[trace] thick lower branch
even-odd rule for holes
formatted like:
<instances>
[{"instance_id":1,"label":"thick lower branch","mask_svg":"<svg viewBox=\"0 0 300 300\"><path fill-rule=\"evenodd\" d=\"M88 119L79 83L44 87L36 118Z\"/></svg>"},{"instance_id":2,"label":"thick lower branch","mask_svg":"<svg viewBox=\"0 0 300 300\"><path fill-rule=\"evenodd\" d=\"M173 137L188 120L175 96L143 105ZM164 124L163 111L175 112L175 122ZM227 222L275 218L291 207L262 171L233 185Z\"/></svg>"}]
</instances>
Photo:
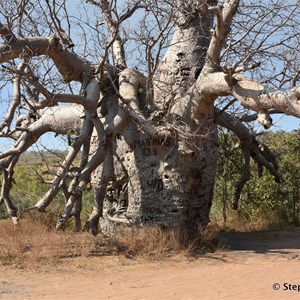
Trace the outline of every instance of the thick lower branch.
<instances>
[{"instance_id":1,"label":"thick lower branch","mask_svg":"<svg viewBox=\"0 0 300 300\"><path fill-rule=\"evenodd\" d=\"M122 108L125 113L129 115L140 127L142 131L146 132L152 136L167 136L171 134L168 132L167 128L155 126L145 118L144 114L142 113L138 97L138 89L144 89L146 84L145 77L139 72L135 70L131 69L126 69L120 73L119 78L119 89L120 99L122 102Z\"/></svg>"},{"instance_id":2,"label":"thick lower branch","mask_svg":"<svg viewBox=\"0 0 300 300\"><path fill-rule=\"evenodd\" d=\"M242 192L245 185L250 179L251 175L250 166L250 153L245 149L242 150L244 163L243 169L243 173L240 179L236 185L235 188L235 192L233 197L232 204L233 209L237 209L241 195Z\"/></svg>"},{"instance_id":3,"label":"thick lower branch","mask_svg":"<svg viewBox=\"0 0 300 300\"><path fill-rule=\"evenodd\" d=\"M47 108L40 112L41 116L38 120L27 127L25 132L23 132L12 148L0 154L0 159L13 155L18 155L24 152L38 140L40 136L48 132L54 132L58 134L66 134L69 132L79 132L81 127L82 122L81 118L83 110L78 106L74 106L68 107L64 106L60 107L56 106L56 107Z\"/></svg>"},{"instance_id":4,"label":"thick lower branch","mask_svg":"<svg viewBox=\"0 0 300 300\"><path fill-rule=\"evenodd\" d=\"M110 140L107 146L107 151L105 159L103 163L101 176L99 184L100 185L97 189L96 187L94 202L94 206L93 211L89 219L90 228L90 232L94 235L97 235L98 231L98 226L100 217L102 216L103 204L106 194L108 182L113 179L114 175L113 149L113 145L111 141Z\"/></svg>"},{"instance_id":5,"label":"thick lower branch","mask_svg":"<svg viewBox=\"0 0 300 300\"><path fill-rule=\"evenodd\" d=\"M10 197L10 191L12 187L13 181L13 170L7 171L9 170L3 170L3 179L1 193L0 199L0 203L4 203L6 207L8 215L10 216L12 220L14 225L18 225L17 209L13 203Z\"/></svg>"},{"instance_id":6,"label":"thick lower branch","mask_svg":"<svg viewBox=\"0 0 300 300\"><path fill-rule=\"evenodd\" d=\"M222 126L235 133L239 139L241 144L241 148L243 152L245 165L244 166L244 174L240 181L237 185L233 203L235 207L236 206L241 193L242 189L246 182L249 178L250 174L248 156L250 155L255 162L260 166L265 167L275 178L275 182L280 182L280 175L277 169L276 154L271 151L267 146L259 142L255 137L251 135L248 129L238 120L234 118L225 112L219 113L221 112L219 109L215 108L216 115L218 116L216 121L218 125Z\"/></svg>"},{"instance_id":7,"label":"thick lower branch","mask_svg":"<svg viewBox=\"0 0 300 300\"><path fill-rule=\"evenodd\" d=\"M196 84L197 92L195 101L194 114L196 118L205 114L205 106L203 106L203 98L207 97L208 104L212 104L217 97L222 96L233 96L245 107L255 111L262 115L261 117L263 125L269 126L268 114L267 110L271 109L275 109L285 114L294 116L300 118L300 87L295 87L288 90L277 89L277 90L269 88L259 83L254 81L247 77L239 74L235 74L231 75L220 72L213 73L204 75L197 80Z\"/></svg>"},{"instance_id":8,"label":"thick lower branch","mask_svg":"<svg viewBox=\"0 0 300 300\"><path fill-rule=\"evenodd\" d=\"M0 124L0 131L4 130L2 129L6 127L7 127L7 132L9 132L10 128L15 112L18 107L20 103L21 97L20 87L21 79L19 75L16 75L14 79L13 80L13 90L14 92L12 101L6 115L2 124ZM18 70L23 71L26 65L23 61L19 66L18 69Z\"/></svg>"}]
</instances>

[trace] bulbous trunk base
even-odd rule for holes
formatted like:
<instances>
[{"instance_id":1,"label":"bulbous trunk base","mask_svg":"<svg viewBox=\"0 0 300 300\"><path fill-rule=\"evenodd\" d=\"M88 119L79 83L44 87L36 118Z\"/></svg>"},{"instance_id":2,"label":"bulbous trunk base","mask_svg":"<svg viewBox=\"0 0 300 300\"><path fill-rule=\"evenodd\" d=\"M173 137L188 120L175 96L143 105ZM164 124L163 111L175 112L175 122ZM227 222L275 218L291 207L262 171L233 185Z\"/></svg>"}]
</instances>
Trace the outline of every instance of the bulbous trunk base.
<instances>
[{"instance_id":1,"label":"bulbous trunk base","mask_svg":"<svg viewBox=\"0 0 300 300\"><path fill-rule=\"evenodd\" d=\"M209 212L211 207L217 160L216 129L213 125L205 129L206 133L205 138L195 138L194 144L188 147L193 151L185 156L178 150L178 144L176 140L150 137L139 132L133 123L126 131L123 138L117 141L115 152L115 167L116 181L109 186L104 204L103 215L100 221L101 230L107 234L113 234L117 226L140 225L150 224L187 230L197 229L199 225L207 225L209 221Z\"/></svg>"}]
</instances>

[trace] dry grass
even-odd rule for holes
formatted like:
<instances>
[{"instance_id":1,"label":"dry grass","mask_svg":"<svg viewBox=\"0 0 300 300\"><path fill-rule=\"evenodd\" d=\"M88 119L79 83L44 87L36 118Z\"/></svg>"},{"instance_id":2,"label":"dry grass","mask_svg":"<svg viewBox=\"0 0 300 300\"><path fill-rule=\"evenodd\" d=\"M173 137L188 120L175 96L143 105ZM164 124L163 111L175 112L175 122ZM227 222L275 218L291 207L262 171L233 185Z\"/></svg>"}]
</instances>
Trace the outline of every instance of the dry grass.
<instances>
[{"instance_id":1,"label":"dry grass","mask_svg":"<svg viewBox=\"0 0 300 300\"><path fill-rule=\"evenodd\" d=\"M109 238L99 235L95 237L85 232L75 233L70 230L58 232L46 222L42 220L37 221L29 218L23 219L19 228L14 228L10 220L4 220L0 221L0 264L22 268L39 264L50 264L57 263L59 260L72 257L81 257L111 255L124 255L129 258L138 257L145 259L163 259L171 256L180 254L185 255L192 255L214 250L216 248L211 241L215 233L215 229L200 230L196 237L192 238L175 230L164 230L158 227L125 228L118 231L115 237Z\"/></svg>"},{"instance_id":2,"label":"dry grass","mask_svg":"<svg viewBox=\"0 0 300 300\"><path fill-rule=\"evenodd\" d=\"M115 237L113 238L112 243L119 253L125 254L127 256L139 256L148 259L162 259L170 256L179 254L186 255L202 254L208 251L214 251L216 247L213 242L213 238L215 237L217 231L217 227L210 227L203 229L199 229L196 233L194 232L192 236L187 232L183 232L175 229L163 229L157 226L143 226L145 227L133 228L124 228L116 233Z\"/></svg>"},{"instance_id":3,"label":"dry grass","mask_svg":"<svg viewBox=\"0 0 300 300\"><path fill-rule=\"evenodd\" d=\"M241 232L265 231L267 230L278 229L286 227L288 225L284 222L281 222L276 218L269 215L262 214L258 216L255 220L251 221L247 220L242 214L240 215L235 212L227 214L227 222L228 223L224 224L223 220L216 219L212 221L221 229L226 231Z\"/></svg>"},{"instance_id":4,"label":"dry grass","mask_svg":"<svg viewBox=\"0 0 300 300\"><path fill-rule=\"evenodd\" d=\"M13 265L17 267L21 267L34 264L45 263L52 263L62 258L80 256L87 256L96 253L103 254L107 253L107 248L103 238L103 241L100 236L96 238L84 232L79 234L69 231L61 232L57 232L53 229L49 229L46 225L36 223L29 220L23 220L19 228L14 228L10 221L0 221L0 264L5 265Z\"/></svg>"}]
</instances>

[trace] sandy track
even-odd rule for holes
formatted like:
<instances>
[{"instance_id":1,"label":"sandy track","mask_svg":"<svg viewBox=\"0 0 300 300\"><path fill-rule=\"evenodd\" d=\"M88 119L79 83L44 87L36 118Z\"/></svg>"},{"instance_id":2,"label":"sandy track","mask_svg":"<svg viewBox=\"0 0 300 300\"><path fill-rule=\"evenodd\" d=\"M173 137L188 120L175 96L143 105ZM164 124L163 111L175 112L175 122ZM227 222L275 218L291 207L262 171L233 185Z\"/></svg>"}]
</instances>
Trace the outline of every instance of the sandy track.
<instances>
[{"instance_id":1,"label":"sandy track","mask_svg":"<svg viewBox=\"0 0 300 300\"><path fill-rule=\"evenodd\" d=\"M43 267L37 270L11 270L2 267L0 275L0 299L29 300L64 300L68 299L77 300L104 299L224 299L300 299L300 292L293 290L300 285L300 230L296 229L289 231L284 231L220 235L220 239L232 248L207 255L200 258L189 259L182 257L174 258L161 262L147 262L114 257L98 257L69 259L54 267ZM276 292L273 288L274 283L280 284L280 290ZM289 290L284 290L286 286Z\"/></svg>"}]
</instances>

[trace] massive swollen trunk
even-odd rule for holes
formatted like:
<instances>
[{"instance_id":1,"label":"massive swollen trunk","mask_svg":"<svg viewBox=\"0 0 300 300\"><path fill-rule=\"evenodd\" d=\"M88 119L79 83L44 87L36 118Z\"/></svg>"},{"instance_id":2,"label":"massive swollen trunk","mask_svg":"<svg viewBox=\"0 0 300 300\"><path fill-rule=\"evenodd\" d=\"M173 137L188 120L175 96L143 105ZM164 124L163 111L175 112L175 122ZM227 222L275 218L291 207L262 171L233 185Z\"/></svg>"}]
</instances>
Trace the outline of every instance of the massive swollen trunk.
<instances>
[{"instance_id":1,"label":"massive swollen trunk","mask_svg":"<svg viewBox=\"0 0 300 300\"><path fill-rule=\"evenodd\" d=\"M213 123L213 113L208 114L204 120L190 120L186 111L189 107L185 108L184 118L182 118L182 107L178 113L174 107L182 98L187 96L189 88L194 84L203 66L210 37L211 18L201 17L196 12L185 15L181 12L178 17L176 30L171 45L154 76L153 83L153 100L148 104L154 110L163 112L163 117L159 120L170 124L178 129L177 133L175 138L154 137L141 132L135 123L131 123L122 135L122 138L116 140L114 147L115 172L116 178L109 186L104 204L103 217L100 222L102 229L107 232L114 229L116 224L155 224L166 226L193 229L200 225L206 225L209 221L209 213L212 200L217 153L216 138L216 127ZM99 181L99 172L95 172L92 181L95 187ZM140 102L141 109L146 105Z\"/></svg>"}]
</instances>

